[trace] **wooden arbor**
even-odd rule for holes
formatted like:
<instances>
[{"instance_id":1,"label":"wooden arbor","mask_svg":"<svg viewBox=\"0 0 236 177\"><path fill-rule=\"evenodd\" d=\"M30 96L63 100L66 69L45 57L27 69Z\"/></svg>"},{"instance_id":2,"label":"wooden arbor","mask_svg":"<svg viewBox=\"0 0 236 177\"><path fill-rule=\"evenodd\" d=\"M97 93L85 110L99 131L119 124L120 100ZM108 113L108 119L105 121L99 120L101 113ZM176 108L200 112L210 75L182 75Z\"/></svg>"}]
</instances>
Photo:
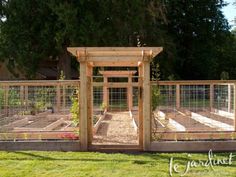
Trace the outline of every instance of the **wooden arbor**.
<instances>
[{"instance_id":1,"label":"wooden arbor","mask_svg":"<svg viewBox=\"0 0 236 177\"><path fill-rule=\"evenodd\" d=\"M163 50L162 47L70 47L66 49L73 55L77 57L78 62L80 62L80 99L79 97L80 105L80 138L81 150L87 151L90 144L91 146L92 132L92 90L92 67L122 67L139 67L139 75L141 82L140 81L141 97L139 107L139 145L141 149L146 150L150 150L151 130L151 109L150 76L150 63L155 56L156 56Z\"/></svg>"}]
</instances>

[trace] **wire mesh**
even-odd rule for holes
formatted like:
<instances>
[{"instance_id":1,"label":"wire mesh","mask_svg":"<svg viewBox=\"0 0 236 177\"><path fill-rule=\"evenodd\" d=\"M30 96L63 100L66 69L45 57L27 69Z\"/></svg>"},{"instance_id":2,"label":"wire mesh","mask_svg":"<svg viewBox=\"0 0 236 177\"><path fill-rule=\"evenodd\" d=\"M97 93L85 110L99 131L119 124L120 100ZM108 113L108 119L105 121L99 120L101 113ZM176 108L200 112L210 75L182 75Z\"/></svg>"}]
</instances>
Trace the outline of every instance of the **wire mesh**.
<instances>
[{"instance_id":1,"label":"wire mesh","mask_svg":"<svg viewBox=\"0 0 236 177\"><path fill-rule=\"evenodd\" d=\"M128 103L127 92L127 88L109 88L109 104L108 109L111 111L126 111L128 110L128 106L127 101Z\"/></svg>"},{"instance_id":2,"label":"wire mesh","mask_svg":"<svg viewBox=\"0 0 236 177\"><path fill-rule=\"evenodd\" d=\"M182 139L180 140L205 139L222 139L233 138L228 134L235 131L234 100L234 85L232 84L192 84L180 84L173 82L173 85L159 82L160 84L152 83L152 136L153 140L167 139L174 140ZM220 133L223 136L219 136Z\"/></svg>"},{"instance_id":3,"label":"wire mesh","mask_svg":"<svg viewBox=\"0 0 236 177\"><path fill-rule=\"evenodd\" d=\"M234 113L234 85L230 84L225 84L227 85L214 85L214 109L215 107L216 111L218 110L225 111L229 113Z\"/></svg>"},{"instance_id":4,"label":"wire mesh","mask_svg":"<svg viewBox=\"0 0 236 177\"><path fill-rule=\"evenodd\" d=\"M200 110L209 109L210 103L209 101L210 97L210 86L208 85L181 85L180 88L181 93L180 94L180 99L181 107L184 108L185 108L191 111L196 111Z\"/></svg>"},{"instance_id":5,"label":"wire mesh","mask_svg":"<svg viewBox=\"0 0 236 177\"><path fill-rule=\"evenodd\" d=\"M98 121L103 115L105 110L106 110L107 106L106 104L103 100L103 94L104 94L103 90L103 86L93 86L93 126L95 126L95 125Z\"/></svg>"},{"instance_id":6,"label":"wire mesh","mask_svg":"<svg viewBox=\"0 0 236 177\"><path fill-rule=\"evenodd\" d=\"M79 83L71 81L71 85L69 82L56 82L51 84L42 81L36 84L32 82L28 82L24 84L12 83L11 82L2 84L0 82L0 139L7 139L11 138L18 139L58 139L65 138L63 133L68 132L72 132L71 136L75 138L77 135L73 133L77 131L77 127L79 122L78 116L79 112L79 104L78 100L79 90ZM9 133L9 137L6 137L6 133ZM49 135L54 131L54 134ZM3 133L4 137L2 137Z\"/></svg>"}]
</instances>

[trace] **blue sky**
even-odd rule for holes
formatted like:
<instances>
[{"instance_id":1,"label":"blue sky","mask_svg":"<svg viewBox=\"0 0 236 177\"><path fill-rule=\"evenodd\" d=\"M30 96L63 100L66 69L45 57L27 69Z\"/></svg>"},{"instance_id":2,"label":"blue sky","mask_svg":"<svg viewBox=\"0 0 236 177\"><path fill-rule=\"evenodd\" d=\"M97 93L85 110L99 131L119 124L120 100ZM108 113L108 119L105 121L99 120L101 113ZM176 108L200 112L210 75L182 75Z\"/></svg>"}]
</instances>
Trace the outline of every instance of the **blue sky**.
<instances>
[{"instance_id":1,"label":"blue sky","mask_svg":"<svg viewBox=\"0 0 236 177\"><path fill-rule=\"evenodd\" d=\"M229 5L223 8L223 12L225 16L228 20L230 25L234 24L233 23L233 21L236 17L236 4L234 7L233 2L235 2L235 0L225 0L225 2L229 3Z\"/></svg>"}]
</instances>

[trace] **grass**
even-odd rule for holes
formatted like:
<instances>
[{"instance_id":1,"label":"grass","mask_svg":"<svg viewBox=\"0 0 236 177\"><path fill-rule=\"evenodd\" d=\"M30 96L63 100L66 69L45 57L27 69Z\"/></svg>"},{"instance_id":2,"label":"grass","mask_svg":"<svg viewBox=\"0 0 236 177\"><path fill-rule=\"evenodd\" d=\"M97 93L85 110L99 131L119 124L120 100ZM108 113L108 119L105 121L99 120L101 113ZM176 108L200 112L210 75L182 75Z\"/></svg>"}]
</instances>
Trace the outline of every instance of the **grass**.
<instances>
[{"instance_id":1,"label":"grass","mask_svg":"<svg viewBox=\"0 0 236 177\"><path fill-rule=\"evenodd\" d=\"M108 176L117 177L125 176L130 177L162 177L169 176L169 168L170 158L174 157L174 163L178 163L182 171L189 160L207 160L207 153L199 154L193 154L181 153L177 154L171 153L169 154L165 153L161 154L157 153L149 154L151 153L131 154L119 154L121 153L112 154L89 152L50 152L28 151L22 152L0 152L0 177L47 177L45 176L53 177L60 177L71 176L69 177L82 176L90 177L94 176L99 177L104 177ZM232 165L216 166L214 171L208 167L198 167L190 170L185 176L198 177L216 177L220 176L235 177L236 171L236 157L234 157ZM229 157L229 152L224 154L217 154L217 158L221 159ZM173 176L181 176L174 172Z\"/></svg>"}]
</instances>

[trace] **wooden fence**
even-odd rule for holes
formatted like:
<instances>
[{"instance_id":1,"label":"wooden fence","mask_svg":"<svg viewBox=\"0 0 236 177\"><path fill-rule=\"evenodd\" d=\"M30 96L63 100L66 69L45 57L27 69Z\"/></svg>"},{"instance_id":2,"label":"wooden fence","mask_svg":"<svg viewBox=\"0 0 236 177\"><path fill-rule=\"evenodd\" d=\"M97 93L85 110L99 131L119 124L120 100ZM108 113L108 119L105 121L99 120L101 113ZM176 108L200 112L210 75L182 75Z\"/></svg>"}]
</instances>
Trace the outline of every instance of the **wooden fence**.
<instances>
[{"instance_id":1,"label":"wooden fence","mask_svg":"<svg viewBox=\"0 0 236 177\"><path fill-rule=\"evenodd\" d=\"M78 139L78 129L77 125L79 121L76 117L78 108L79 81L75 80L65 81L0 81L0 139L3 140L41 139Z\"/></svg>"}]
</instances>

